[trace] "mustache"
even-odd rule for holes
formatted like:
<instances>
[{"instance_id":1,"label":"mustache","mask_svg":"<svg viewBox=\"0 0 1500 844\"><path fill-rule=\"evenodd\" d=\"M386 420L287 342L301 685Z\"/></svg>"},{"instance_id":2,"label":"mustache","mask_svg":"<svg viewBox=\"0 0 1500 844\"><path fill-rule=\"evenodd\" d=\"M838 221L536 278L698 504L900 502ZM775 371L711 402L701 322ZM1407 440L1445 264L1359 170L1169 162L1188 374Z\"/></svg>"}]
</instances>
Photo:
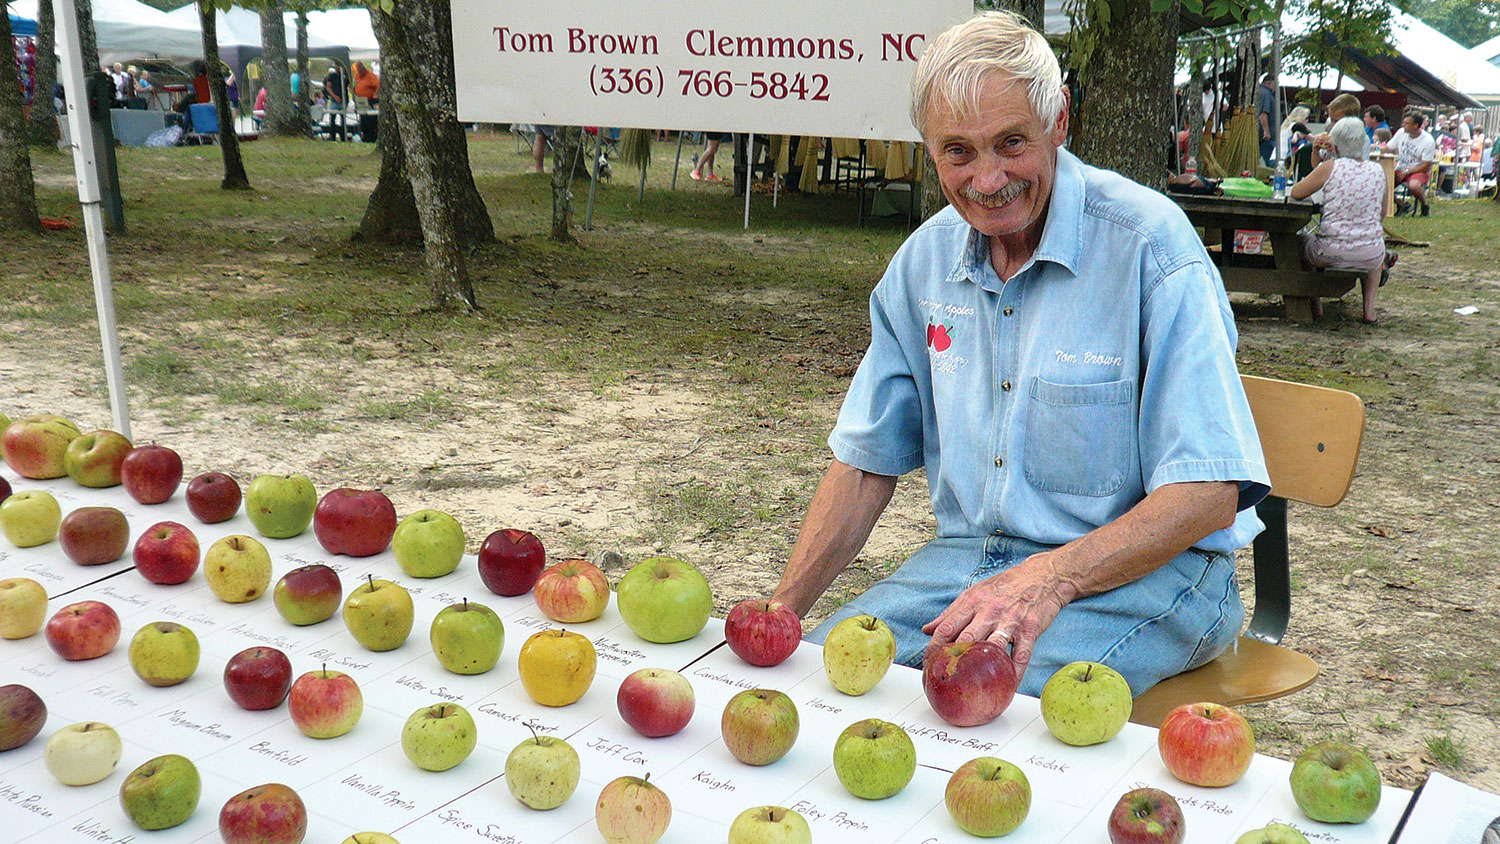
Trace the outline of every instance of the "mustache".
<instances>
[{"instance_id":1,"label":"mustache","mask_svg":"<svg viewBox=\"0 0 1500 844\"><path fill-rule=\"evenodd\" d=\"M970 185L965 185L962 191L963 196L970 201L988 208L998 208L1010 202L1030 188L1031 184L1029 180L1021 179L1014 179L997 192L988 194L977 191Z\"/></svg>"}]
</instances>

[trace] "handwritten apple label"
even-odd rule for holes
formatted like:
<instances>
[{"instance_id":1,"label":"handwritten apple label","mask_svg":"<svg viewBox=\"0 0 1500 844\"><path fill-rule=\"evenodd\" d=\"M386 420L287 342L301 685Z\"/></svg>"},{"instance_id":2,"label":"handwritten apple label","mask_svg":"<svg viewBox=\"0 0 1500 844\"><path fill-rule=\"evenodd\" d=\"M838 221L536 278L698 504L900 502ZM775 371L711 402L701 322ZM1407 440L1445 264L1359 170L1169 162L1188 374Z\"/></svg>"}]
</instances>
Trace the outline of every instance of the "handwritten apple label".
<instances>
[{"instance_id":1,"label":"handwritten apple label","mask_svg":"<svg viewBox=\"0 0 1500 844\"><path fill-rule=\"evenodd\" d=\"M514 621L515 625L526 629L537 630L542 630L554 626L553 622L545 618L541 618L531 615L526 615L518 618Z\"/></svg>"},{"instance_id":2,"label":"handwritten apple label","mask_svg":"<svg viewBox=\"0 0 1500 844\"><path fill-rule=\"evenodd\" d=\"M804 706L810 709L825 711L834 714L843 714L843 708L829 703L818 697L814 697L804 702Z\"/></svg>"},{"instance_id":3,"label":"handwritten apple label","mask_svg":"<svg viewBox=\"0 0 1500 844\"><path fill-rule=\"evenodd\" d=\"M1066 774L1070 768L1070 764L1056 760L1047 758L1040 755L1033 754L1024 760L1024 764L1041 769Z\"/></svg>"},{"instance_id":4,"label":"handwritten apple label","mask_svg":"<svg viewBox=\"0 0 1500 844\"><path fill-rule=\"evenodd\" d=\"M484 703L477 707L476 712L504 722L521 724L521 726L533 729L540 734L556 734L560 728L554 724L546 724L522 713L512 712L503 709L492 703Z\"/></svg>"},{"instance_id":5,"label":"handwritten apple label","mask_svg":"<svg viewBox=\"0 0 1500 844\"><path fill-rule=\"evenodd\" d=\"M117 836L106 824L90 817L73 826L71 831L79 833L81 837L104 844L127 844L136 840L132 831Z\"/></svg>"},{"instance_id":6,"label":"handwritten apple label","mask_svg":"<svg viewBox=\"0 0 1500 844\"><path fill-rule=\"evenodd\" d=\"M395 682L399 685L420 692L424 692L434 697L460 703L465 699L463 694L449 690L444 686L429 686L416 677L409 675L401 675Z\"/></svg>"},{"instance_id":7,"label":"handwritten apple label","mask_svg":"<svg viewBox=\"0 0 1500 844\"><path fill-rule=\"evenodd\" d=\"M190 625L212 628L217 626L219 622L212 614L202 610L194 610L189 607L180 607L174 604L167 604L156 611L163 616Z\"/></svg>"},{"instance_id":8,"label":"handwritten apple label","mask_svg":"<svg viewBox=\"0 0 1500 844\"><path fill-rule=\"evenodd\" d=\"M585 748L604 756L617 758L624 762L644 766L648 764L648 759L641 751L627 744L611 741L603 736L596 736L585 743Z\"/></svg>"},{"instance_id":9,"label":"handwritten apple label","mask_svg":"<svg viewBox=\"0 0 1500 844\"><path fill-rule=\"evenodd\" d=\"M36 664L28 666L22 666L19 670L23 673L30 674L42 678L49 678L55 676L56 670L49 670L41 663Z\"/></svg>"},{"instance_id":10,"label":"handwritten apple label","mask_svg":"<svg viewBox=\"0 0 1500 844\"><path fill-rule=\"evenodd\" d=\"M267 633L243 623L238 623L227 629L230 633L258 644L284 650L296 650L302 646L301 640L289 638L283 635Z\"/></svg>"},{"instance_id":11,"label":"handwritten apple label","mask_svg":"<svg viewBox=\"0 0 1500 844\"><path fill-rule=\"evenodd\" d=\"M125 593L113 586L107 585L99 589L98 594L102 597L111 598L123 603L143 608L149 605L150 599L146 596L139 593Z\"/></svg>"},{"instance_id":12,"label":"handwritten apple label","mask_svg":"<svg viewBox=\"0 0 1500 844\"><path fill-rule=\"evenodd\" d=\"M368 660L362 661L327 648L317 648L308 652L308 656L325 664L329 667L335 669L347 669L353 671L367 670L371 664Z\"/></svg>"},{"instance_id":13,"label":"handwritten apple label","mask_svg":"<svg viewBox=\"0 0 1500 844\"><path fill-rule=\"evenodd\" d=\"M750 689L757 688L756 684L745 679L734 677L727 673L704 666L694 670L693 676L708 680L738 689Z\"/></svg>"},{"instance_id":14,"label":"handwritten apple label","mask_svg":"<svg viewBox=\"0 0 1500 844\"><path fill-rule=\"evenodd\" d=\"M39 579L55 582L60 582L64 580L64 576L55 572L51 571L47 565L43 563L31 563L24 567L25 573L36 575Z\"/></svg>"},{"instance_id":15,"label":"handwritten apple label","mask_svg":"<svg viewBox=\"0 0 1500 844\"><path fill-rule=\"evenodd\" d=\"M416 811L417 805L415 801L402 796L398 789L388 788L382 784L367 782L357 774L351 774L342 780L340 784L376 799L380 804L389 808L395 808L407 812Z\"/></svg>"},{"instance_id":16,"label":"handwritten apple label","mask_svg":"<svg viewBox=\"0 0 1500 844\"><path fill-rule=\"evenodd\" d=\"M201 723L190 718L185 710L173 709L160 713L158 717L164 719L171 725L177 728L204 735L219 741L229 741L233 736L223 730L227 729L217 723Z\"/></svg>"},{"instance_id":17,"label":"handwritten apple label","mask_svg":"<svg viewBox=\"0 0 1500 844\"><path fill-rule=\"evenodd\" d=\"M598 658L624 666L628 666L645 660L646 656L643 652L608 637L600 636L594 643Z\"/></svg>"},{"instance_id":18,"label":"handwritten apple label","mask_svg":"<svg viewBox=\"0 0 1500 844\"><path fill-rule=\"evenodd\" d=\"M724 791L729 794L737 791L737 787L731 779L714 774L704 770L700 770L691 778L692 782L702 784L710 791Z\"/></svg>"},{"instance_id":19,"label":"handwritten apple label","mask_svg":"<svg viewBox=\"0 0 1500 844\"><path fill-rule=\"evenodd\" d=\"M116 688L106 684L101 684L85 690L87 695L99 698L111 705L133 709L138 707L140 703L128 690Z\"/></svg>"},{"instance_id":20,"label":"handwritten apple label","mask_svg":"<svg viewBox=\"0 0 1500 844\"><path fill-rule=\"evenodd\" d=\"M290 767L294 767L307 760L307 756L296 754L285 749L279 749L275 747L268 741L261 741L249 747L247 751L260 755L280 764Z\"/></svg>"},{"instance_id":21,"label":"handwritten apple label","mask_svg":"<svg viewBox=\"0 0 1500 844\"><path fill-rule=\"evenodd\" d=\"M913 739L924 739L983 753L992 753L998 749L1000 743L993 741L985 741L975 737L951 732L943 728L926 726L903 721L900 725Z\"/></svg>"},{"instance_id":22,"label":"handwritten apple label","mask_svg":"<svg viewBox=\"0 0 1500 844\"><path fill-rule=\"evenodd\" d=\"M800 813L811 823L815 823L833 827L842 831L868 832L870 827L866 822L862 821L843 810L832 811L806 800L800 800L793 804L790 808Z\"/></svg>"},{"instance_id":23,"label":"handwritten apple label","mask_svg":"<svg viewBox=\"0 0 1500 844\"><path fill-rule=\"evenodd\" d=\"M449 828L470 833L484 840L501 844L524 844L524 839L507 831L504 827L493 823L483 823L466 819L457 809L448 808L436 815L441 828Z\"/></svg>"},{"instance_id":24,"label":"handwritten apple label","mask_svg":"<svg viewBox=\"0 0 1500 844\"><path fill-rule=\"evenodd\" d=\"M22 789L9 782L0 781L0 802L31 813L43 818L51 818L55 815L42 801L42 795L27 789Z\"/></svg>"}]
</instances>

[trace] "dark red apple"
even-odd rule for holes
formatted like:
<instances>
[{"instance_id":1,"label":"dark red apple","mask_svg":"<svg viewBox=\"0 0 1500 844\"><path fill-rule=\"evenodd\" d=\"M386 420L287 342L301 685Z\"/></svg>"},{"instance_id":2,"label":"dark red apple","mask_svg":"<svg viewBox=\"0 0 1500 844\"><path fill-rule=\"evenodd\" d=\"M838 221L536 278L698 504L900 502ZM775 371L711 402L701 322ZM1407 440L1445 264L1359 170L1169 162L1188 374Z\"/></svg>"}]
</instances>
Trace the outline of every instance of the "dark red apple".
<instances>
[{"instance_id":1,"label":"dark red apple","mask_svg":"<svg viewBox=\"0 0 1500 844\"><path fill-rule=\"evenodd\" d=\"M956 726L977 726L990 722L1004 712L1011 702L1019 682L1012 659L1001 646L986 640L978 642L931 643L924 653L923 676L924 692L934 712L945 721Z\"/></svg>"},{"instance_id":2,"label":"dark red apple","mask_svg":"<svg viewBox=\"0 0 1500 844\"><path fill-rule=\"evenodd\" d=\"M108 605L99 601L87 600L65 606L50 618L45 629L46 638L53 651L66 660L75 661L97 658L112 651L120 636L120 621L114 610Z\"/></svg>"},{"instance_id":3,"label":"dark red apple","mask_svg":"<svg viewBox=\"0 0 1500 844\"><path fill-rule=\"evenodd\" d=\"M240 507L242 495L239 485L231 476L220 472L208 472L196 476L187 486L184 495L188 510L199 520L208 524L223 522L233 517Z\"/></svg>"},{"instance_id":4,"label":"dark red apple","mask_svg":"<svg viewBox=\"0 0 1500 844\"><path fill-rule=\"evenodd\" d=\"M6 751L25 745L38 735L47 720L47 708L41 698L29 687L18 684L0 685L0 751Z\"/></svg>"},{"instance_id":5,"label":"dark red apple","mask_svg":"<svg viewBox=\"0 0 1500 844\"><path fill-rule=\"evenodd\" d=\"M266 710L278 707L286 698L293 682L291 663L284 653L274 648L257 646L241 651L229 660L224 671L223 682L229 697L238 705L247 710Z\"/></svg>"},{"instance_id":6,"label":"dark red apple","mask_svg":"<svg viewBox=\"0 0 1500 844\"><path fill-rule=\"evenodd\" d=\"M116 561L122 556L129 542L129 523L121 511L113 507L91 506L72 510L63 518L60 525L58 538L64 554L76 564L86 566L97 565Z\"/></svg>"},{"instance_id":7,"label":"dark red apple","mask_svg":"<svg viewBox=\"0 0 1500 844\"><path fill-rule=\"evenodd\" d=\"M279 783L267 783L246 790L229 799L221 809L218 826L221 839L226 844L300 844L304 841L308 822L306 808L294 789Z\"/></svg>"},{"instance_id":8,"label":"dark red apple","mask_svg":"<svg viewBox=\"0 0 1500 844\"><path fill-rule=\"evenodd\" d=\"M2 502L11 495L12 489L10 482L4 477L0 475L0 502Z\"/></svg>"},{"instance_id":9,"label":"dark red apple","mask_svg":"<svg viewBox=\"0 0 1500 844\"><path fill-rule=\"evenodd\" d=\"M134 500L142 504L157 504L168 500L176 490L181 481L183 473L182 461L176 452L164 446L150 444L132 449L121 464L121 480L126 490Z\"/></svg>"},{"instance_id":10,"label":"dark red apple","mask_svg":"<svg viewBox=\"0 0 1500 844\"><path fill-rule=\"evenodd\" d=\"M1123 794L1108 818L1107 831L1111 844L1181 844L1185 835L1185 821L1178 803L1170 794L1162 790L1148 787L1136 789Z\"/></svg>"},{"instance_id":11,"label":"dark red apple","mask_svg":"<svg viewBox=\"0 0 1500 844\"><path fill-rule=\"evenodd\" d=\"M542 542L530 532L512 528L496 530L486 538L479 551L477 565L482 581L489 590L501 596L515 596L525 594L533 588L546 565L546 554Z\"/></svg>"},{"instance_id":12,"label":"dark red apple","mask_svg":"<svg viewBox=\"0 0 1500 844\"><path fill-rule=\"evenodd\" d=\"M338 488L324 495L314 512L313 527L318 541L328 553L360 557L370 556L384 551L389 545L397 525L396 511L389 499L380 490L359 490L348 488Z\"/></svg>"},{"instance_id":13,"label":"dark red apple","mask_svg":"<svg viewBox=\"0 0 1500 844\"><path fill-rule=\"evenodd\" d=\"M137 571L149 582L162 585L175 585L187 581L197 569L200 561L199 545L192 531L180 523L165 521L151 526L138 538L133 551L133 557Z\"/></svg>"},{"instance_id":14,"label":"dark red apple","mask_svg":"<svg viewBox=\"0 0 1500 844\"><path fill-rule=\"evenodd\" d=\"M778 665L792 655L800 643L802 633L801 620L792 608L778 601L756 600L742 601L729 612L725 624L725 637L731 650L744 661L752 665L764 667Z\"/></svg>"}]
</instances>

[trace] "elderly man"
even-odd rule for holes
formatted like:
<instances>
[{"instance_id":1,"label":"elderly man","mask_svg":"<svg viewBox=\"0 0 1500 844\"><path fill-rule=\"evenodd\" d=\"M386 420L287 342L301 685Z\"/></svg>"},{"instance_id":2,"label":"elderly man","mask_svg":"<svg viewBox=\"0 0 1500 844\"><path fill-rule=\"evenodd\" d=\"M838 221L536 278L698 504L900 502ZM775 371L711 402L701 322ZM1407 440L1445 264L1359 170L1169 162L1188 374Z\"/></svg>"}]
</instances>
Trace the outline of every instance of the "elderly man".
<instances>
[{"instance_id":1,"label":"elderly man","mask_svg":"<svg viewBox=\"0 0 1500 844\"><path fill-rule=\"evenodd\" d=\"M1044 38L1014 14L986 13L948 30L929 46L914 73L912 111L951 205L922 226L901 248L871 296L872 338L829 440L834 458L814 497L775 597L804 614L862 547L902 474L925 466L938 535L891 576L847 604L809 637L816 642L840 619L867 612L887 621L897 636L899 662L917 666L929 642L989 640L1011 649L1026 693L1036 694L1054 670L1075 659L1099 660L1121 671L1137 694L1173 674L1201 665L1232 645L1243 618L1232 557L1261 527L1251 508L1268 490L1267 472L1234 361L1236 331L1221 281L1188 221L1171 201L1114 173L1086 166L1066 150L1068 102L1056 60Z\"/></svg>"}]
</instances>

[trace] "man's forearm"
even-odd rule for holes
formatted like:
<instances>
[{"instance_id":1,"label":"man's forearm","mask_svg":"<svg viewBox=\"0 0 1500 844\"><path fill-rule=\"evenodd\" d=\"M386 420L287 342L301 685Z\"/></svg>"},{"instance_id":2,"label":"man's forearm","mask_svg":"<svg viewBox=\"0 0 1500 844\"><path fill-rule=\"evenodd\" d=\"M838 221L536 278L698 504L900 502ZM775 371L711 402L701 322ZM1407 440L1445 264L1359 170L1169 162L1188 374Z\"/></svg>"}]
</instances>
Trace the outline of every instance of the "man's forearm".
<instances>
[{"instance_id":1,"label":"man's forearm","mask_svg":"<svg viewBox=\"0 0 1500 844\"><path fill-rule=\"evenodd\" d=\"M875 523L893 495L897 478L865 472L834 459L823 477L806 514L785 572L773 597L790 606L800 615L805 615L841 571L855 558L866 542Z\"/></svg>"}]
</instances>

